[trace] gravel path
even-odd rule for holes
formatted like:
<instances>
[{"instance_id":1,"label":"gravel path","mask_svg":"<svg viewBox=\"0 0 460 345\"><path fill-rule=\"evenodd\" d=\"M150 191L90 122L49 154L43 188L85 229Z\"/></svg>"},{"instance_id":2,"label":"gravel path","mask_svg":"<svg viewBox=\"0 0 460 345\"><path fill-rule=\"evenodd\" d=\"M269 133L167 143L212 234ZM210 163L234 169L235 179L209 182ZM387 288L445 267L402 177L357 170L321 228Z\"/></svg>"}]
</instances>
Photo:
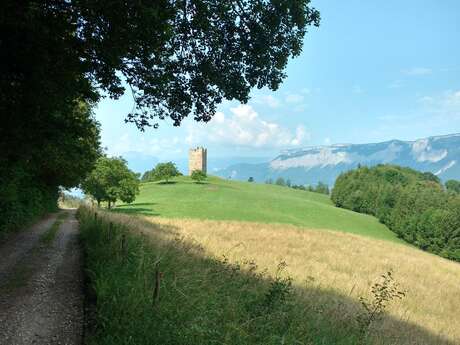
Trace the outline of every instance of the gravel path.
<instances>
[{"instance_id":1,"label":"gravel path","mask_svg":"<svg viewBox=\"0 0 460 345\"><path fill-rule=\"evenodd\" d=\"M11 345L40 344L81 344L83 331L83 279L81 269L81 261L78 239L78 227L74 210L65 210L67 217L62 223L54 240L50 245L45 244L40 241L40 235L47 231L56 220L56 216L50 216L33 226L27 231L22 232L0 245L0 344Z\"/></svg>"}]
</instances>

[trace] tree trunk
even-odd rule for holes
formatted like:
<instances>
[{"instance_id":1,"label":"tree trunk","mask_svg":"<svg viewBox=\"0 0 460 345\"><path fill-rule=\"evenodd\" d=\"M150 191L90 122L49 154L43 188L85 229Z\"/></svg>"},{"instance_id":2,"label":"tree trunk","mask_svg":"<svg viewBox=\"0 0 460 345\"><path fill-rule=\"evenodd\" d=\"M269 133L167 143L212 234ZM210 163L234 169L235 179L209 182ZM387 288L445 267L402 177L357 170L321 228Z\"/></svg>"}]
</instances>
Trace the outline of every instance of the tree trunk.
<instances>
[{"instance_id":1,"label":"tree trunk","mask_svg":"<svg viewBox=\"0 0 460 345\"><path fill-rule=\"evenodd\" d=\"M108 204L108 209L111 209L111 202L109 199Z\"/></svg>"},{"instance_id":2,"label":"tree trunk","mask_svg":"<svg viewBox=\"0 0 460 345\"><path fill-rule=\"evenodd\" d=\"M97 201L98 208L100 208L100 205L101 201L99 198Z\"/></svg>"}]
</instances>

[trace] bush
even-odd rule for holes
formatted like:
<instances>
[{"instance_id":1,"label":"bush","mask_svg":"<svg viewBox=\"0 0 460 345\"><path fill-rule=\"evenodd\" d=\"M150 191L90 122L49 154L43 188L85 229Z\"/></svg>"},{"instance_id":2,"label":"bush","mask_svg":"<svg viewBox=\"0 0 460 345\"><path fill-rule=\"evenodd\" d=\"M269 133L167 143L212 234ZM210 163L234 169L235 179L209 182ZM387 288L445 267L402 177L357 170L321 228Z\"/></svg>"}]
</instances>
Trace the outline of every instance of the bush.
<instances>
[{"instance_id":1,"label":"bush","mask_svg":"<svg viewBox=\"0 0 460 345\"><path fill-rule=\"evenodd\" d=\"M34 221L45 213L57 210L58 188L53 186L49 186L37 179L25 169L18 168L13 171L12 168L7 174L0 174L0 237L6 233L17 230L23 226Z\"/></svg>"},{"instance_id":2,"label":"bush","mask_svg":"<svg viewBox=\"0 0 460 345\"><path fill-rule=\"evenodd\" d=\"M425 250L460 262L460 213L458 209L460 205L460 196L454 193L447 193L436 176L430 173L422 173L412 169L389 165L380 165L372 168L363 167L341 174L337 179L331 197L336 206L376 216L381 222L385 224L401 238Z\"/></svg>"},{"instance_id":3,"label":"bush","mask_svg":"<svg viewBox=\"0 0 460 345\"><path fill-rule=\"evenodd\" d=\"M200 183L206 179L207 177L206 173L200 170L194 170L191 175L191 179L195 181L197 182L195 183Z\"/></svg>"}]
</instances>

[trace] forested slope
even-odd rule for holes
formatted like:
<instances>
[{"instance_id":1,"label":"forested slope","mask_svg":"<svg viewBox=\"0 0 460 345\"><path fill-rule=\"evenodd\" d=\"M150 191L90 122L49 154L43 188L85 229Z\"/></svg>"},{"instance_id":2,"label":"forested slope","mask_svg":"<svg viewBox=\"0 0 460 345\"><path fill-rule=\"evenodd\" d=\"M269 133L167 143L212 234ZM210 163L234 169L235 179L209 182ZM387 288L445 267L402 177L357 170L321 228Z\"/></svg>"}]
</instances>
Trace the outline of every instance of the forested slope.
<instances>
[{"instance_id":1,"label":"forested slope","mask_svg":"<svg viewBox=\"0 0 460 345\"><path fill-rule=\"evenodd\" d=\"M340 175L335 184L332 194L332 199L336 206L376 216L381 222L385 224L401 238L423 249L453 260L460 261L460 195L447 191L436 176L430 173L423 173L407 168L390 165L380 165L372 168L362 167Z\"/></svg>"}]
</instances>

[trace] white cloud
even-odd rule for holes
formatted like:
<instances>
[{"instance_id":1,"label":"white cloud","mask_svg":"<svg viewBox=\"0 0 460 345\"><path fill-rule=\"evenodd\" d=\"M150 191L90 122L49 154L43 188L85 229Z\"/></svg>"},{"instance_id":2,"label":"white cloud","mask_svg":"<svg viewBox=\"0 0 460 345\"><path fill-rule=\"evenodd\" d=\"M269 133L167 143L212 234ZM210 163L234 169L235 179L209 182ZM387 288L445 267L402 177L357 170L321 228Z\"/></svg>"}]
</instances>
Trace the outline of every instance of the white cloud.
<instances>
[{"instance_id":1,"label":"white cloud","mask_svg":"<svg viewBox=\"0 0 460 345\"><path fill-rule=\"evenodd\" d=\"M421 97L418 100L427 112L447 119L460 118L460 90L453 91L449 89L441 94Z\"/></svg>"},{"instance_id":2,"label":"white cloud","mask_svg":"<svg viewBox=\"0 0 460 345\"><path fill-rule=\"evenodd\" d=\"M240 105L230 109L231 115L226 115L219 111L207 125L191 123L188 128L188 134L185 141L189 145L195 145L209 143L257 148L277 148L294 147L302 145L309 140L309 134L303 125L299 125L294 132L287 128L277 123L263 120L255 110L249 105Z\"/></svg>"},{"instance_id":3,"label":"white cloud","mask_svg":"<svg viewBox=\"0 0 460 345\"><path fill-rule=\"evenodd\" d=\"M300 91L301 93L307 95L311 93L311 90L307 88L302 88Z\"/></svg>"},{"instance_id":4,"label":"white cloud","mask_svg":"<svg viewBox=\"0 0 460 345\"><path fill-rule=\"evenodd\" d=\"M277 98L271 95L258 95L253 98L254 103L258 104L262 104L267 106L271 108L277 108L281 105L281 101Z\"/></svg>"},{"instance_id":5,"label":"white cloud","mask_svg":"<svg viewBox=\"0 0 460 345\"><path fill-rule=\"evenodd\" d=\"M415 67L407 69L406 69L402 71L402 73L407 75L414 76L428 75L432 73L432 69L423 67Z\"/></svg>"},{"instance_id":6,"label":"white cloud","mask_svg":"<svg viewBox=\"0 0 460 345\"><path fill-rule=\"evenodd\" d=\"M297 94L293 93L295 94L290 94L286 95L285 100L287 103L292 104L297 104L303 102L304 98L304 96L299 94Z\"/></svg>"},{"instance_id":7,"label":"white cloud","mask_svg":"<svg viewBox=\"0 0 460 345\"><path fill-rule=\"evenodd\" d=\"M307 106L306 104L299 104L295 106L292 110L295 112L304 112L306 110Z\"/></svg>"}]
</instances>

